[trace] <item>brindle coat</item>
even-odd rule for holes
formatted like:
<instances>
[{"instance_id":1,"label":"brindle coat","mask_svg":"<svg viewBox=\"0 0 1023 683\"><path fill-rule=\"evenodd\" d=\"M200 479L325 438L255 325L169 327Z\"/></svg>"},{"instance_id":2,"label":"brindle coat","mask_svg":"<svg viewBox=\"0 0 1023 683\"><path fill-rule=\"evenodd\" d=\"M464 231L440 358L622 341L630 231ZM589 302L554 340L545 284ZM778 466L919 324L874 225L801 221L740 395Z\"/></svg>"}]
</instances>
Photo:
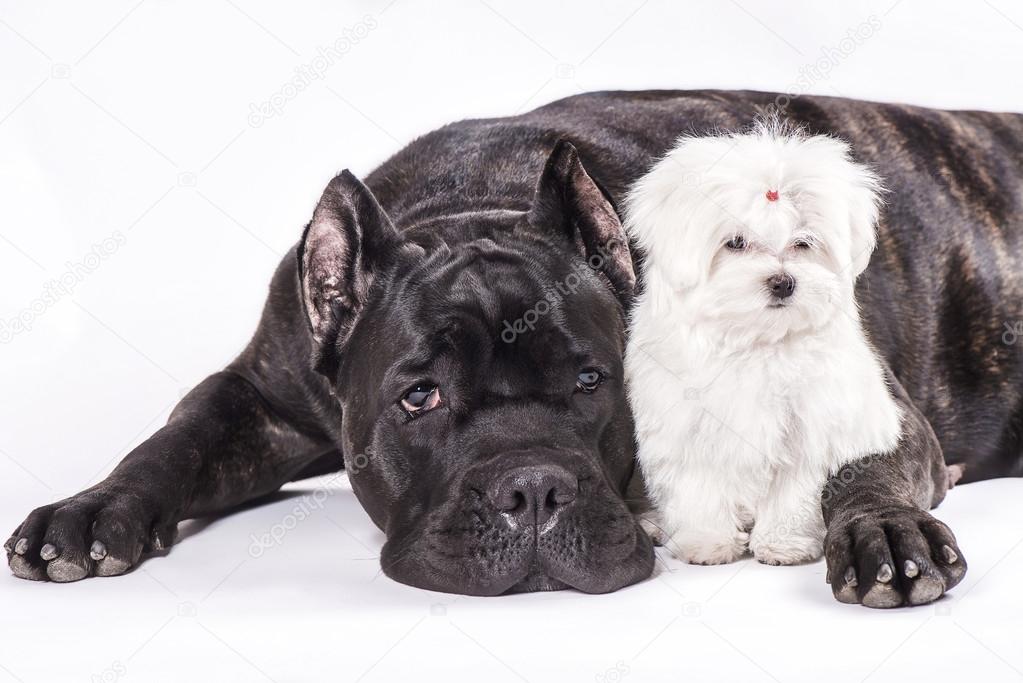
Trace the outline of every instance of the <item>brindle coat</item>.
<instances>
[{"instance_id":1,"label":"brindle coat","mask_svg":"<svg viewBox=\"0 0 1023 683\"><path fill-rule=\"evenodd\" d=\"M942 457L965 468L965 482L1023 473L1023 350L1023 268L1023 115L957 112L820 97L800 97L788 102L783 114L812 132L838 135L851 143L857 157L880 172L888 189L877 252L857 288L869 334L889 366L893 390L906 415L905 438L896 453L875 455L838 472L822 494L827 529L826 558L833 591L838 600L876 606L929 602L960 581L967 567L950 531L925 511L943 499L948 484ZM141 550L170 544L177 521L225 509L277 489L287 481L341 467L337 447L345 441L332 383L313 370L309 361L316 346L300 302L299 271L293 251L275 275L264 317L250 347L225 371L211 376L182 401L166 426L128 455L109 478L89 491L32 512L7 543L13 573L26 578L66 580L125 571L139 561ZM544 161L560 138L573 142L587 171L613 203L680 134L742 129L783 99L759 92L594 92L562 100L517 117L457 122L414 141L367 177L366 184L397 229L414 241L427 223L449 243L474 239L473 214L520 216L530 210ZM363 484L373 472L352 471L352 482L364 505L384 529L400 505L382 487ZM106 538L105 547L89 549L93 536ZM508 230L525 229L521 220L510 220ZM348 354L372 354L374 349L347 349ZM372 419L346 415L346 422Z\"/></svg>"}]
</instances>

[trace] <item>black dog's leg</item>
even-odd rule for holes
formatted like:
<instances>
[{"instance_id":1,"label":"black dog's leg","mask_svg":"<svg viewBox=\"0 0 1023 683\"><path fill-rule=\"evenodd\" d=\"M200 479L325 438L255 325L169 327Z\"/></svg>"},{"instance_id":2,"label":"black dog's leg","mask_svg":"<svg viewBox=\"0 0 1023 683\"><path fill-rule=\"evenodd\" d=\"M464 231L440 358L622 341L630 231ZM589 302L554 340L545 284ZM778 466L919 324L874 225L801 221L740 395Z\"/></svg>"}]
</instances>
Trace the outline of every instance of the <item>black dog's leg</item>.
<instances>
[{"instance_id":1,"label":"black dog's leg","mask_svg":"<svg viewBox=\"0 0 1023 683\"><path fill-rule=\"evenodd\" d=\"M862 604L869 607L890 607L930 603L960 582L966 571L966 562L950 529L926 511L942 501L948 486L948 477L940 445L925 417L918 411L904 389L889 371L889 380L895 398L903 413L903 438L894 452L874 455L843 467L826 485L822 498L822 507L827 530L825 553L829 579L835 597L842 602Z\"/></svg>"},{"instance_id":2,"label":"black dog's leg","mask_svg":"<svg viewBox=\"0 0 1023 683\"><path fill-rule=\"evenodd\" d=\"M103 482L67 499L38 508L29 515L5 545L11 570L19 577L38 580L71 581L94 575L122 574L138 562L144 550L164 548L172 543L178 521L222 510L275 490L330 447L295 430L280 418L249 381L230 371L213 374L188 394L178 405L167 424L129 454Z\"/></svg>"},{"instance_id":3,"label":"black dog's leg","mask_svg":"<svg viewBox=\"0 0 1023 683\"><path fill-rule=\"evenodd\" d=\"M282 263L274 277L264 315L249 348L226 370L208 377L179 402L165 426L131 452L104 481L76 495L33 511L5 543L10 567L18 577L40 580L71 581L87 577L121 574L137 564L144 550L158 550L172 544L178 521L221 511L272 492L288 481L342 466L339 452L320 427L320 417L338 410L325 383L309 369L310 339L298 297L297 267L293 251Z\"/></svg>"}]
</instances>

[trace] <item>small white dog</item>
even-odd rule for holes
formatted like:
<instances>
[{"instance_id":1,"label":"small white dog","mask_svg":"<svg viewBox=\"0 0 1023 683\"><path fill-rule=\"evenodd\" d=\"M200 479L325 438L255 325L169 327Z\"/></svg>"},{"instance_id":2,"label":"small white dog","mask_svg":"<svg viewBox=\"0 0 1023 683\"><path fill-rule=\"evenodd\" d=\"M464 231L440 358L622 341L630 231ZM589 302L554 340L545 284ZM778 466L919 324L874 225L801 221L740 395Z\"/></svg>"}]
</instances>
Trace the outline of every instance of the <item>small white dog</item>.
<instances>
[{"instance_id":1,"label":"small white dog","mask_svg":"<svg viewBox=\"0 0 1023 683\"><path fill-rule=\"evenodd\" d=\"M879 361L862 328L854 295L854 281L867 265L876 241L880 183L869 169L852 161L847 144L829 136L812 136L763 123L747 134L684 138L635 185L627 200L627 230L646 254L642 290L634 309L625 365L630 399L636 417L639 462L660 519L646 526L678 559L706 565L734 561L749 549L758 560L771 564L790 564L820 558L825 531L820 498L828 476L852 460L893 449L900 437L900 413L892 398Z\"/></svg>"}]
</instances>

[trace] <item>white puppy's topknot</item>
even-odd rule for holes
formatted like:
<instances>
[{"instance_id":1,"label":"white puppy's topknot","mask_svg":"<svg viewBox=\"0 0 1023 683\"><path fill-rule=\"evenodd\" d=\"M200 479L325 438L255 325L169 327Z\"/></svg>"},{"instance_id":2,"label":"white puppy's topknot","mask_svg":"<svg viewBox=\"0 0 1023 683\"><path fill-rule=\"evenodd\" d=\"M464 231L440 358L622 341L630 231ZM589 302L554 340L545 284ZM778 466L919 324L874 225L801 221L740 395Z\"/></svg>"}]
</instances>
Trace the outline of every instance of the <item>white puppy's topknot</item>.
<instances>
[{"instance_id":1,"label":"white puppy's topknot","mask_svg":"<svg viewBox=\"0 0 1023 683\"><path fill-rule=\"evenodd\" d=\"M833 255L856 276L864 270L876 243L876 227L883 190L879 177L867 166L854 160L848 143L830 135L814 135L786 119L775 116L758 119L745 131L720 133L709 136L685 135L634 185L626 198L626 229L639 246L649 254L653 265L669 259L676 285L682 288L696 284L718 240L736 227L756 233L780 213L817 222L838 239L845 238L844 251ZM770 207L766 193L777 192L780 207Z\"/></svg>"}]
</instances>

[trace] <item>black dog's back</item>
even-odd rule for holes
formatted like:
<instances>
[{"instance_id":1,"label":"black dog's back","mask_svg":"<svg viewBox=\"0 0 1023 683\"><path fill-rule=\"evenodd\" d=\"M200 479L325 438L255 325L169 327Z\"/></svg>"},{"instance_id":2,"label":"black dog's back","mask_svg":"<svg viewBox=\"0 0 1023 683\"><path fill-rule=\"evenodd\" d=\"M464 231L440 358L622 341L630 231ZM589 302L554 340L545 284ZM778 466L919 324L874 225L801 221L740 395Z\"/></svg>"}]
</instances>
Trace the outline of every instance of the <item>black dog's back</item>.
<instances>
[{"instance_id":1,"label":"black dog's back","mask_svg":"<svg viewBox=\"0 0 1023 683\"><path fill-rule=\"evenodd\" d=\"M568 138L577 146L589 172L619 203L631 183L679 136L745 128L757 118L777 113L812 132L834 134L852 143L855 156L882 174L888 192L880 226L878 249L857 290L872 339L934 429L950 463L965 463L965 481L1023 474L1023 115L941 110L834 98L740 91L595 92L563 99L516 117L460 121L419 138L377 169L366 181L399 226L407 228L433 216L465 210L527 207L547 152L558 138Z\"/></svg>"}]
</instances>

